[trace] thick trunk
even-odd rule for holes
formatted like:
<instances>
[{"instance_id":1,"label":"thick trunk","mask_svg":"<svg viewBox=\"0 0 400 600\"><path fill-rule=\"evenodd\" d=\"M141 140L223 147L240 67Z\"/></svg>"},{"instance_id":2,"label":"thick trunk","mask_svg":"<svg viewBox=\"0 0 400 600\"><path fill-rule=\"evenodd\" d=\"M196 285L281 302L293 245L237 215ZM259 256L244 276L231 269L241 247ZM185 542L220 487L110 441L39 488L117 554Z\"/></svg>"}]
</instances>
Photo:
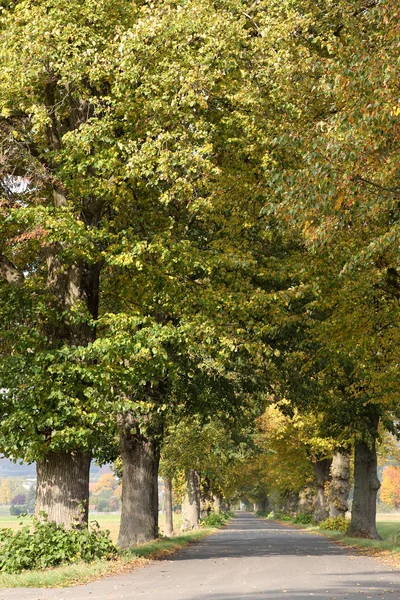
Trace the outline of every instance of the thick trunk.
<instances>
[{"instance_id":1,"label":"thick trunk","mask_svg":"<svg viewBox=\"0 0 400 600\"><path fill-rule=\"evenodd\" d=\"M221 512L222 502L223 499L221 494L214 494L213 497L213 502L214 512L218 514Z\"/></svg>"},{"instance_id":2,"label":"thick trunk","mask_svg":"<svg viewBox=\"0 0 400 600\"><path fill-rule=\"evenodd\" d=\"M118 544L122 548L128 548L155 539L158 535L158 483L159 445L153 438L145 436L139 433L132 433L128 423L121 430L121 448L123 475L122 480L122 502L121 519Z\"/></svg>"},{"instance_id":3,"label":"thick trunk","mask_svg":"<svg viewBox=\"0 0 400 600\"><path fill-rule=\"evenodd\" d=\"M315 500L315 490L314 486L308 485L300 491L299 496L299 502L298 509L299 513L306 514L312 514L314 510Z\"/></svg>"},{"instance_id":4,"label":"thick trunk","mask_svg":"<svg viewBox=\"0 0 400 600\"><path fill-rule=\"evenodd\" d=\"M37 488L35 514L39 517L41 512L47 513L48 519L69 528L75 525L82 526L87 526L88 520L89 480L89 471L91 459L90 454L78 451L69 453L50 453L37 462Z\"/></svg>"},{"instance_id":5,"label":"thick trunk","mask_svg":"<svg viewBox=\"0 0 400 600\"><path fill-rule=\"evenodd\" d=\"M257 500L254 504L254 512L257 512L261 514L267 514L269 511L269 502L268 498L263 498L265 499Z\"/></svg>"},{"instance_id":6,"label":"thick trunk","mask_svg":"<svg viewBox=\"0 0 400 600\"><path fill-rule=\"evenodd\" d=\"M313 462L313 466L316 479L316 494L314 506L313 518L316 523L318 523L328 518L329 514L327 507L326 489L330 478L330 468L332 459L324 459Z\"/></svg>"},{"instance_id":7,"label":"thick trunk","mask_svg":"<svg viewBox=\"0 0 400 600\"><path fill-rule=\"evenodd\" d=\"M364 441L357 441L355 447L354 482L354 496L352 505L351 522L348 532L349 535L374 539L381 539L376 528L376 499L380 484L377 474L377 461L375 437L377 433L379 418L371 419L371 440L369 444Z\"/></svg>"},{"instance_id":8,"label":"thick trunk","mask_svg":"<svg viewBox=\"0 0 400 600\"><path fill-rule=\"evenodd\" d=\"M164 533L167 537L171 537L173 534L173 513L172 490L172 482L170 477L164 477L165 499L165 529Z\"/></svg>"},{"instance_id":9,"label":"thick trunk","mask_svg":"<svg viewBox=\"0 0 400 600\"><path fill-rule=\"evenodd\" d=\"M329 512L329 517L345 516L348 509L348 500L350 489L350 457L349 452L343 451L337 451L333 456L331 468L331 479L328 492Z\"/></svg>"},{"instance_id":10,"label":"thick trunk","mask_svg":"<svg viewBox=\"0 0 400 600\"><path fill-rule=\"evenodd\" d=\"M289 491L288 491L284 493L283 498L283 511L288 514L293 514L297 512L298 510L299 497L297 493Z\"/></svg>"},{"instance_id":11,"label":"thick trunk","mask_svg":"<svg viewBox=\"0 0 400 600\"><path fill-rule=\"evenodd\" d=\"M196 529L199 527L200 513L200 476L198 472L192 469L188 469L185 473L186 485L185 494L183 499L182 508L183 520L181 528L184 531Z\"/></svg>"}]
</instances>

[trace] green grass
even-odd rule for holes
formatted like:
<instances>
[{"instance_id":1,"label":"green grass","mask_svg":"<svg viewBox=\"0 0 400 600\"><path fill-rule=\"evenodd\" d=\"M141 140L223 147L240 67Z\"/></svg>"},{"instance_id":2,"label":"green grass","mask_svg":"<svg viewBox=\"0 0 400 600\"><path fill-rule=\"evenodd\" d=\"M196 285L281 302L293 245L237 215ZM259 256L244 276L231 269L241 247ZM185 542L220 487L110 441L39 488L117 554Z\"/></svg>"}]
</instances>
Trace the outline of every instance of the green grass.
<instances>
[{"instance_id":1,"label":"green grass","mask_svg":"<svg viewBox=\"0 0 400 600\"><path fill-rule=\"evenodd\" d=\"M294 524L292 519L285 521L295 525L312 533L321 534L347 546L359 549L369 554L386 558L394 565L400 566L400 514L395 519L390 514L390 520L383 520L386 515L381 515L377 521L377 529L383 540L375 540L346 536L344 532L323 530L318 527L319 526Z\"/></svg>"},{"instance_id":2,"label":"green grass","mask_svg":"<svg viewBox=\"0 0 400 600\"><path fill-rule=\"evenodd\" d=\"M369 549L377 551L388 551L394 553L400 553L400 522L390 521L379 521L377 524L377 529L383 540L374 540L362 538L347 537L344 533L338 532L321 530L317 528L313 529L322 533L347 545L355 546L362 549Z\"/></svg>"},{"instance_id":3,"label":"green grass","mask_svg":"<svg viewBox=\"0 0 400 600\"><path fill-rule=\"evenodd\" d=\"M172 553L181 548L193 542L198 541L213 533L216 529L202 529L175 537L156 540L122 553L118 559L110 561L100 560L88 564L80 563L39 571L29 571L19 574L10 574L0 573L0 588L33 587L62 587L90 582L103 576L124 572L145 563L146 561L156 559Z\"/></svg>"}]
</instances>

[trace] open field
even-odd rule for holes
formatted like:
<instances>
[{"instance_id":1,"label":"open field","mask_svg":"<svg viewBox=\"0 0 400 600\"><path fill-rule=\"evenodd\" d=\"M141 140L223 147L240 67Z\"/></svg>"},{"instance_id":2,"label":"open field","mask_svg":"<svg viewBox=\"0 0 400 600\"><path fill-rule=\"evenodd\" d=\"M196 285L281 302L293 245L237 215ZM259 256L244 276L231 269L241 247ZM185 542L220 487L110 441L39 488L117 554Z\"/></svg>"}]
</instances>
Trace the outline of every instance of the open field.
<instances>
[{"instance_id":1,"label":"open field","mask_svg":"<svg viewBox=\"0 0 400 600\"><path fill-rule=\"evenodd\" d=\"M102 514L89 514L89 520L98 522L101 529L107 529L110 531L111 539L116 543L118 536L120 518L120 514L109 514L106 513ZM15 516L5 515L0 515L0 528L7 528L18 529L19 523L24 521ZM179 528L182 520L180 514L176 514L174 517L174 527L179 533ZM164 528L165 518L163 514L159 514L159 527L162 535L164 532Z\"/></svg>"},{"instance_id":2,"label":"open field","mask_svg":"<svg viewBox=\"0 0 400 600\"><path fill-rule=\"evenodd\" d=\"M396 521L400 523L400 513L377 513L377 522L386 521Z\"/></svg>"}]
</instances>

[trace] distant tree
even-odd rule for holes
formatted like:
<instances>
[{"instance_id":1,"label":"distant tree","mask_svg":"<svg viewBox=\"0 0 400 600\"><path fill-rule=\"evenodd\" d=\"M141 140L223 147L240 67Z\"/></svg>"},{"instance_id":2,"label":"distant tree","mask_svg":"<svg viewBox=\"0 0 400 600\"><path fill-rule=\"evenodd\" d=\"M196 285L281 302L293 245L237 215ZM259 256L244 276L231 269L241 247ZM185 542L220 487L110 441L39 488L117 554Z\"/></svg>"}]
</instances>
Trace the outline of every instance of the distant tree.
<instances>
[{"instance_id":1,"label":"distant tree","mask_svg":"<svg viewBox=\"0 0 400 600\"><path fill-rule=\"evenodd\" d=\"M20 494L15 495L11 500L11 504L14 505L22 505L26 503L26 494L18 493Z\"/></svg>"},{"instance_id":2,"label":"distant tree","mask_svg":"<svg viewBox=\"0 0 400 600\"><path fill-rule=\"evenodd\" d=\"M390 466L385 468L383 472L383 476L380 493L380 497L381 501L388 505L398 509L400 508L400 467Z\"/></svg>"},{"instance_id":3,"label":"distant tree","mask_svg":"<svg viewBox=\"0 0 400 600\"><path fill-rule=\"evenodd\" d=\"M98 494L103 490L115 490L119 485L118 481L112 473L104 473L99 479L93 486L92 490L94 494Z\"/></svg>"},{"instance_id":4,"label":"distant tree","mask_svg":"<svg viewBox=\"0 0 400 600\"><path fill-rule=\"evenodd\" d=\"M100 512L108 512L109 510L109 501L106 499L100 499L100 500L96 506L96 510Z\"/></svg>"},{"instance_id":5,"label":"distant tree","mask_svg":"<svg viewBox=\"0 0 400 600\"><path fill-rule=\"evenodd\" d=\"M108 507L109 505L109 510L113 512L118 511L120 507L120 503L118 499L114 496L109 499Z\"/></svg>"},{"instance_id":6,"label":"distant tree","mask_svg":"<svg viewBox=\"0 0 400 600\"><path fill-rule=\"evenodd\" d=\"M12 496L12 491L11 493L10 485L8 479L2 479L0 485L0 504L7 505L5 504L10 504Z\"/></svg>"},{"instance_id":7,"label":"distant tree","mask_svg":"<svg viewBox=\"0 0 400 600\"><path fill-rule=\"evenodd\" d=\"M32 485L27 492L26 497L26 512L29 514L33 514L35 510L36 496L36 489L34 485Z\"/></svg>"}]
</instances>

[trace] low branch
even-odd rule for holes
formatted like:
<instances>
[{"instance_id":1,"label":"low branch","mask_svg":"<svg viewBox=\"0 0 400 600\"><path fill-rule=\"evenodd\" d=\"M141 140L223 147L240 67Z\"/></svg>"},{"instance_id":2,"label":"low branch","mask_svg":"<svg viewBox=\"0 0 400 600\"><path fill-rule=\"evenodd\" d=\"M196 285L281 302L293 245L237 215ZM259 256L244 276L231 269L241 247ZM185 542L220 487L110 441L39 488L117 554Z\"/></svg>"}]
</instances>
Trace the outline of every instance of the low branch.
<instances>
[{"instance_id":1,"label":"low branch","mask_svg":"<svg viewBox=\"0 0 400 600\"><path fill-rule=\"evenodd\" d=\"M367 185L371 186L384 192L391 193L396 195L400 193L400 186L390 187L386 187L379 184L373 181L364 178L360 176L356 176L354 179L355 182L363 183Z\"/></svg>"},{"instance_id":2,"label":"low branch","mask_svg":"<svg viewBox=\"0 0 400 600\"><path fill-rule=\"evenodd\" d=\"M25 279L23 273L13 265L9 259L5 256L0 254L0 277L6 280L10 284L15 286L19 286L23 285Z\"/></svg>"}]
</instances>

